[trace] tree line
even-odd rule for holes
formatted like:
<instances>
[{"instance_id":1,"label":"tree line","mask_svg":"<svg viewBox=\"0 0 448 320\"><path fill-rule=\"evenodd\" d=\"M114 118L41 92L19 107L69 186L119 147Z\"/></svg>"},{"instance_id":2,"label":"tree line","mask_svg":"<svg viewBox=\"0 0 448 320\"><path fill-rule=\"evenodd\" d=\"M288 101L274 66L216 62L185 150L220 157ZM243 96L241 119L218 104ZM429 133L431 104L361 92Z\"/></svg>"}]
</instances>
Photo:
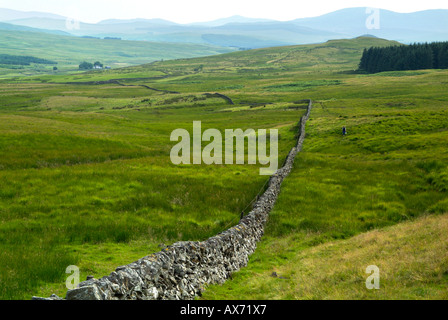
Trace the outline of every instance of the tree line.
<instances>
[{"instance_id":1,"label":"tree line","mask_svg":"<svg viewBox=\"0 0 448 320\"><path fill-rule=\"evenodd\" d=\"M359 70L374 73L388 71L416 70L423 69L448 69L448 42L435 42L431 43L393 46L387 47L372 47L364 50L359 66Z\"/></svg>"},{"instance_id":2,"label":"tree line","mask_svg":"<svg viewBox=\"0 0 448 320\"><path fill-rule=\"evenodd\" d=\"M84 70L89 70L95 68L93 67L98 67L103 68L103 64L101 62L97 61L94 63L92 63L84 61L79 65L79 69Z\"/></svg>"},{"instance_id":3,"label":"tree line","mask_svg":"<svg viewBox=\"0 0 448 320\"><path fill-rule=\"evenodd\" d=\"M57 64L57 62L45 59L38 58L31 56L21 56L4 54L0 54L0 64L7 65L17 65L28 66L32 63L41 64L47 64L51 65L53 64Z\"/></svg>"}]
</instances>

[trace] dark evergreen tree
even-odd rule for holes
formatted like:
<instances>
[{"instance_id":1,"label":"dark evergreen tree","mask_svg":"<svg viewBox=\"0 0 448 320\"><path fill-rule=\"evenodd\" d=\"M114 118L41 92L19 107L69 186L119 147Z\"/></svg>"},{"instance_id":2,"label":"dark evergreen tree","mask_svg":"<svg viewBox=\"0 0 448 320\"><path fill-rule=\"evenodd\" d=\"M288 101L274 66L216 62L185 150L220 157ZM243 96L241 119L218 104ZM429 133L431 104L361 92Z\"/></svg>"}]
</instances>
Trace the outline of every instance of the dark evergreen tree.
<instances>
[{"instance_id":1,"label":"dark evergreen tree","mask_svg":"<svg viewBox=\"0 0 448 320\"><path fill-rule=\"evenodd\" d=\"M24 65L28 66L32 63L39 64L56 64L58 63L50 60L49 60L38 58L31 56L21 56L5 54L0 54L0 64L11 65Z\"/></svg>"},{"instance_id":2,"label":"dark evergreen tree","mask_svg":"<svg viewBox=\"0 0 448 320\"><path fill-rule=\"evenodd\" d=\"M79 69L84 70L94 69L93 68L93 64L88 62L84 62L86 61L82 62L79 66Z\"/></svg>"},{"instance_id":3,"label":"dark evergreen tree","mask_svg":"<svg viewBox=\"0 0 448 320\"><path fill-rule=\"evenodd\" d=\"M365 71L371 73L375 73L385 71L396 71L409 70L430 69L435 68L444 69L448 69L448 42L440 42L436 43L431 43L417 44L394 46L380 48L376 47L372 47L368 49L364 49L359 66L359 70Z\"/></svg>"}]
</instances>

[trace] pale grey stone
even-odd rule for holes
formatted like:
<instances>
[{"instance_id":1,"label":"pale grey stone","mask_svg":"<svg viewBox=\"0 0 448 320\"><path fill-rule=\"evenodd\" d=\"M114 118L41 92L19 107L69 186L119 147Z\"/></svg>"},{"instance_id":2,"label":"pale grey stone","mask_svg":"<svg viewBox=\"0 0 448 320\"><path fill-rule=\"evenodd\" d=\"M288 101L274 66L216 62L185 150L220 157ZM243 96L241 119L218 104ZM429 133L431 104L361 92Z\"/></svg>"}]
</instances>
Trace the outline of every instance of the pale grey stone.
<instances>
[{"instance_id":1,"label":"pale grey stone","mask_svg":"<svg viewBox=\"0 0 448 320\"><path fill-rule=\"evenodd\" d=\"M78 288L71 290L69 290L66 295L66 300L102 300L102 297L100 292L96 286L86 286Z\"/></svg>"},{"instance_id":2,"label":"pale grey stone","mask_svg":"<svg viewBox=\"0 0 448 320\"><path fill-rule=\"evenodd\" d=\"M258 241L263 237L265 224L279 194L282 182L289 174L293 168L294 158L301 149L305 136L305 127L306 121L309 117L312 105L311 100L306 115L300 120L300 132L297 144L290 152L282 168L277 171L269 180L266 191L254 202L252 211L241 219L239 224L212 237L202 242L185 241L176 243L167 247L163 245L161 251L150 255L128 265L118 267L109 275L98 280L91 278L79 284L78 288L67 292L66 300L180 300L192 300L203 291L205 286L211 284L222 284L236 271L247 265L250 255L256 250ZM33 297L33 300L61 300L56 295L49 298Z\"/></svg>"}]
</instances>

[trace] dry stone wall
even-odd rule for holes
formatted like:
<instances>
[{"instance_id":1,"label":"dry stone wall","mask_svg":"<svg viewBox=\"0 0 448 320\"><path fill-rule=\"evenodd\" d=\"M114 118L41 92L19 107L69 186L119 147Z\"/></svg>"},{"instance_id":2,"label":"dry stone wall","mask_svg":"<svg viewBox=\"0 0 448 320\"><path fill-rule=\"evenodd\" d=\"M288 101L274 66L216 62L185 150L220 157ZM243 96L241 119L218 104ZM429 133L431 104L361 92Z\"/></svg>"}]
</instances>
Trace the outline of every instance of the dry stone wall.
<instances>
[{"instance_id":1,"label":"dry stone wall","mask_svg":"<svg viewBox=\"0 0 448 320\"><path fill-rule=\"evenodd\" d=\"M279 194L282 181L291 172L296 154L300 152L305 138L305 124L309 117L312 106L310 99L307 111L300 121L299 126L299 136L297 144L290 152L283 167L270 177L267 189L254 204L251 212L242 218L237 225L202 242L178 242L159 252L150 255L128 265L119 267L108 276L98 279L90 279L79 284L76 289L67 291L65 300L190 300L201 294L207 284L222 284L235 272L246 266L250 255L256 250L257 244L263 236L265 224ZM32 299L57 300L62 299L54 295L49 298L39 298L35 297Z\"/></svg>"}]
</instances>

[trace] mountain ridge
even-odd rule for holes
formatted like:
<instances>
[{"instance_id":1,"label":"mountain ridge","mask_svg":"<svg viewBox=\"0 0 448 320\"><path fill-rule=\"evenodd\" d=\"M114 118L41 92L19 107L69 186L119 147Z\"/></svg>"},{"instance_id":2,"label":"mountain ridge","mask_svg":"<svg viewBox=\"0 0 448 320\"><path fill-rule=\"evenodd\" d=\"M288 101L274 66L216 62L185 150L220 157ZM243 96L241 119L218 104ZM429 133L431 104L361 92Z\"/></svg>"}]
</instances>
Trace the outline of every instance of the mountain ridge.
<instances>
[{"instance_id":1,"label":"mountain ridge","mask_svg":"<svg viewBox=\"0 0 448 320\"><path fill-rule=\"evenodd\" d=\"M8 23L42 30L59 31L65 32L74 36L105 37L117 37L127 40L210 44L243 49L283 45L291 45L317 43L339 38L353 38L363 34L369 34L377 37L406 43L444 41L448 41L448 9L438 9L426 10L409 13L400 13L384 9L368 10L364 7L353 7L339 10L315 17L302 18L286 21L280 21L267 19L249 18L237 15L205 22L182 24L162 19L109 19L94 23L77 22L73 25L68 24L66 18L44 13L35 13L36 17L32 17L32 12L22 14L15 12L15 17L22 17L5 21L5 9L0 9L0 21ZM373 16L375 25L367 25Z\"/></svg>"}]
</instances>

